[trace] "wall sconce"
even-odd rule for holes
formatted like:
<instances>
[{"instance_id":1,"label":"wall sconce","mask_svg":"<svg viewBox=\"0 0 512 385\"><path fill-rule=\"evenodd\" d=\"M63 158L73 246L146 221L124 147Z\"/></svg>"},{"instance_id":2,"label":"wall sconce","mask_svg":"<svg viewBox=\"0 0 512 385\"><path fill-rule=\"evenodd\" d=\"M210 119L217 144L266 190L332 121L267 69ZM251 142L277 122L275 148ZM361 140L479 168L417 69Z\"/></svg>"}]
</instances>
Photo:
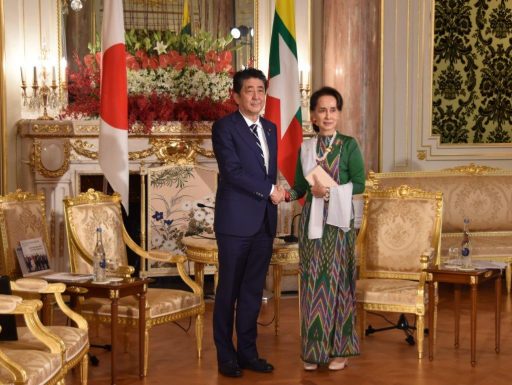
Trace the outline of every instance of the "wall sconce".
<instances>
[{"instance_id":1,"label":"wall sconce","mask_svg":"<svg viewBox=\"0 0 512 385\"><path fill-rule=\"evenodd\" d=\"M237 40L248 35L252 38L254 34L254 32L253 28L249 28L248 26L242 25L237 27L233 27L230 32L231 36L236 40Z\"/></svg>"}]
</instances>

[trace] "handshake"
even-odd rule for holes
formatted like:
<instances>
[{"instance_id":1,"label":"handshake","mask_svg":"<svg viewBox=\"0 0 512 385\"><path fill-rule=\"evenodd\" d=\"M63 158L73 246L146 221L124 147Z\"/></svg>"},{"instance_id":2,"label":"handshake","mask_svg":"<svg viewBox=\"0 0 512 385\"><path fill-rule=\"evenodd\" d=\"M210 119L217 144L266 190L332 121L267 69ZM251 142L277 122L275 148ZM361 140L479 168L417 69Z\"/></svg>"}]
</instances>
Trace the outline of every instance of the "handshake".
<instances>
[{"instance_id":1,"label":"handshake","mask_svg":"<svg viewBox=\"0 0 512 385\"><path fill-rule=\"evenodd\" d=\"M284 201L287 193L283 186L279 185L275 185L275 187L271 195L270 196L272 203L276 205Z\"/></svg>"}]
</instances>

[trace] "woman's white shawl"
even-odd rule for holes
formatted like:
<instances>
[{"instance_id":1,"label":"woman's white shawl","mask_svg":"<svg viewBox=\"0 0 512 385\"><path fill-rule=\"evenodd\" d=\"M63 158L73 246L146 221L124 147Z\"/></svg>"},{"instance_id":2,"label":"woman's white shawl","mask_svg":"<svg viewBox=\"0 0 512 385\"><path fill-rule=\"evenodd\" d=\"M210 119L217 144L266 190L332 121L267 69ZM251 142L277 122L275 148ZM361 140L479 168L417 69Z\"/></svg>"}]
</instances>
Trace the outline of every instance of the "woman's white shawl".
<instances>
[{"instance_id":1,"label":"woman's white shawl","mask_svg":"<svg viewBox=\"0 0 512 385\"><path fill-rule=\"evenodd\" d=\"M352 202L352 198L353 184L350 182L345 184L330 188L330 194L328 212L326 223L340 228L344 231L350 230L350 221L353 217ZM325 202L323 198L317 198L313 196L312 201L309 220L308 235L308 239L316 239L322 237L323 229L323 215ZM304 141L301 146L301 162L304 175L308 175L316 165L316 148L317 138L316 137Z\"/></svg>"}]
</instances>

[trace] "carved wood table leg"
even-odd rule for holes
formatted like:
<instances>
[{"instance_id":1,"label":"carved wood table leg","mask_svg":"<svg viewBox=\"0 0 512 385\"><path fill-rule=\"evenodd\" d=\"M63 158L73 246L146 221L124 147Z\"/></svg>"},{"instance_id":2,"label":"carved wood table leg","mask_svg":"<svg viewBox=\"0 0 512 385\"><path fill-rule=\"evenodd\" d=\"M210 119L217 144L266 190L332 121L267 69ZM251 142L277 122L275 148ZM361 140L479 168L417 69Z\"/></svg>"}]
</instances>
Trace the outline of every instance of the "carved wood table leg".
<instances>
[{"instance_id":1,"label":"carved wood table leg","mask_svg":"<svg viewBox=\"0 0 512 385\"><path fill-rule=\"evenodd\" d=\"M147 375L147 351L148 345L146 339L147 334L146 333L146 284L139 295L139 375L141 379Z\"/></svg>"},{"instance_id":2,"label":"carved wood table leg","mask_svg":"<svg viewBox=\"0 0 512 385\"><path fill-rule=\"evenodd\" d=\"M110 295L111 303L111 384L114 385L116 384L116 372L117 340L116 342L117 336L117 330L118 310L118 306L119 292L115 290L112 290Z\"/></svg>"},{"instance_id":3,"label":"carved wood table leg","mask_svg":"<svg viewBox=\"0 0 512 385\"><path fill-rule=\"evenodd\" d=\"M51 315L52 312L50 296L49 294L41 294L41 300L43 304L43 306L41 310L41 320L43 324L43 325L47 326L52 324Z\"/></svg>"},{"instance_id":4,"label":"carved wood table leg","mask_svg":"<svg viewBox=\"0 0 512 385\"><path fill-rule=\"evenodd\" d=\"M496 353L500 353L500 335L501 313L501 306L502 284L502 280L500 274L495 281L495 292L496 296L495 313L495 349Z\"/></svg>"},{"instance_id":5,"label":"carved wood table leg","mask_svg":"<svg viewBox=\"0 0 512 385\"><path fill-rule=\"evenodd\" d=\"M282 270L282 266L276 263L273 267L273 276L274 298L274 306L275 328L275 335L278 335L280 316L280 308L281 286Z\"/></svg>"},{"instance_id":6,"label":"carved wood table leg","mask_svg":"<svg viewBox=\"0 0 512 385\"><path fill-rule=\"evenodd\" d=\"M471 332L471 365L474 366L476 365L476 334L477 312L477 284L472 284L471 287L471 326L470 324Z\"/></svg>"},{"instance_id":7,"label":"carved wood table leg","mask_svg":"<svg viewBox=\"0 0 512 385\"><path fill-rule=\"evenodd\" d=\"M455 348L459 347L460 322L460 314L461 292L461 286L459 285L454 285L454 324L455 328L454 337L455 338L454 343Z\"/></svg>"},{"instance_id":8,"label":"carved wood table leg","mask_svg":"<svg viewBox=\"0 0 512 385\"><path fill-rule=\"evenodd\" d=\"M429 344L429 360L431 361L433 360L434 340L435 336L434 319L435 309L437 305L435 299L435 284L433 281L428 283L428 294L429 302L428 307L429 321L428 319L429 327L429 332L428 336Z\"/></svg>"}]
</instances>

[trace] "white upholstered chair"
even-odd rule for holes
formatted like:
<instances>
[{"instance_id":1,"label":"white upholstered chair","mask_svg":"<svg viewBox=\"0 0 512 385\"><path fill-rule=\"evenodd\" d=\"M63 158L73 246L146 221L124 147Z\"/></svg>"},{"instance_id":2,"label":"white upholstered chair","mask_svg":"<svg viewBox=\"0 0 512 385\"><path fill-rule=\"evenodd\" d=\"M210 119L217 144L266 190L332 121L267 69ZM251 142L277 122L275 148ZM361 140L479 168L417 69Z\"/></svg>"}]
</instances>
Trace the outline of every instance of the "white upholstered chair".
<instances>
[{"instance_id":1,"label":"white upholstered chair","mask_svg":"<svg viewBox=\"0 0 512 385\"><path fill-rule=\"evenodd\" d=\"M20 297L12 295L0 295L0 314L7 315L22 316L27 326L26 334L30 335L30 339L20 337L18 341L0 341L0 384L30 385L63 385L66 372L66 366L63 359L65 351L61 340L49 332L40 322L37 311L43 306L40 300L24 300ZM35 347L31 340L35 340L41 347Z\"/></svg>"},{"instance_id":2,"label":"white upholstered chair","mask_svg":"<svg viewBox=\"0 0 512 385\"><path fill-rule=\"evenodd\" d=\"M430 261L434 262L439 261L441 223L442 219L442 194L422 191L405 186L382 191L367 191L364 195L363 219L357 242L357 250L360 267L359 279L356 284L356 297L358 304L358 313L360 329L360 335L364 336L366 320L366 311L408 313L416 315L416 331L418 354L419 358L423 357L424 318L428 300L437 300L427 298L426 282L427 274L423 271Z\"/></svg>"},{"instance_id":3,"label":"white upholstered chair","mask_svg":"<svg viewBox=\"0 0 512 385\"><path fill-rule=\"evenodd\" d=\"M120 202L121 198L119 194L107 195L89 188L88 191L77 196L64 198L65 220L71 270L78 273L92 273L93 255L96 240L95 229L101 226L106 258L118 266L115 274L126 276L132 274L134 269L128 265L126 246L140 257L142 266L146 259L156 261L174 264L180 277L189 290L150 288L147 291L145 338L144 373L147 374L149 330L154 326L190 317L196 317L195 327L197 354L201 356L203 328L203 319L205 308L202 289L186 274L184 264L186 257L162 251L145 251L130 238L123 224ZM81 305L81 314L91 323L110 323L110 299L86 298ZM137 327L139 310L137 299L130 297L119 298L119 324Z\"/></svg>"},{"instance_id":4,"label":"white upholstered chair","mask_svg":"<svg viewBox=\"0 0 512 385\"><path fill-rule=\"evenodd\" d=\"M13 292L22 296L37 297L44 295L50 297L50 302L55 302L64 315L75 323L76 327L55 325L47 325L48 329L60 338L65 347L65 370L79 366L81 375L81 383L85 385L87 381L89 340L88 335L88 325L84 318L69 308L61 297L67 287L62 283L48 283L42 279L30 278L21 278L21 271L15 250L21 240L41 238L51 261L52 257L46 218L45 197L43 193L35 194L18 190L17 191L0 197L0 237L2 255L0 273L9 276L11 280L11 288ZM36 348L45 348L24 328L19 329L19 340Z\"/></svg>"}]
</instances>

